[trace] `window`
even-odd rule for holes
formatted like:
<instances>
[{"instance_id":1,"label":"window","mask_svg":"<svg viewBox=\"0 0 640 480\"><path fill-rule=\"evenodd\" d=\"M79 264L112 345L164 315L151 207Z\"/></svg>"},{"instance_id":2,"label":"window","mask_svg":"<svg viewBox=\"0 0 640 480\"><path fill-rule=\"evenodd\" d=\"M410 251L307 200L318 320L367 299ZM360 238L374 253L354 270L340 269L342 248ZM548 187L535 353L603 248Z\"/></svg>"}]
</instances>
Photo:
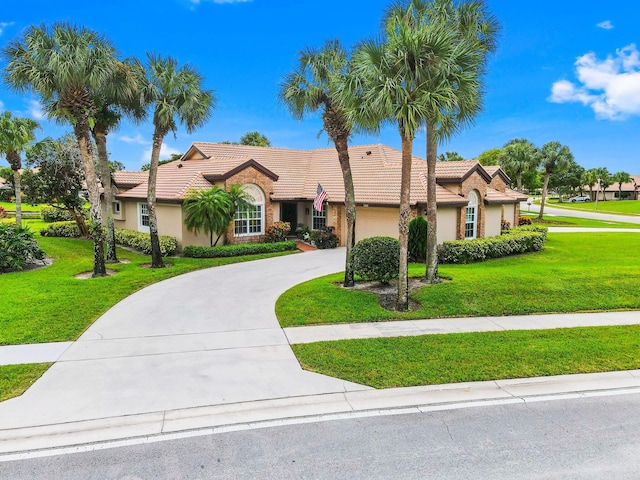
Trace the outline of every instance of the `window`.
<instances>
[{"instance_id":1,"label":"window","mask_svg":"<svg viewBox=\"0 0 640 480\"><path fill-rule=\"evenodd\" d=\"M115 215L120 215L121 213L121 205L119 201L116 201L112 202L112 213Z\"/></svg>"},{"instance_id":2,"label":"window","mask_svg":"<svg viewBox=\"0 0 640 480\"><path fill-rule=\"evenodd\" d=\"M476 238L477 232L478 199L478 195L475 191L471 191L468 196L469 200L469 203L466 209L465 230L465 239L472 239Z\"/></svg>"},{"instance_id":3,"label":"window","mask_svg":"<svg viewBox=\"0 0 640 480\"><path fill-rule=\"evenodd\" d=\"M234 235L239 236L260 235L264 233L264 217L265 197L263 192L257 185L251 184L246 184L242 186L243 191L249 195L252 199L253 206L249 209L236 211L234 221Z\"/></svg>"},{"instance_id":4,"label":"window","mask_svg":"<svg viewBox=\"0 0 640 480\"><path fill-rule=\"evenodd\" d=\"M139 223L138 227L138 231L149 233L149 216L148 205L145 203L138 203L138 213L139 211L138 219Z\"/></svg>"},{"instance_id":5,"label":"window","mask_svg":"<svg viewBox=\"0 0 640 480\"><path fill-rule=\"evenodd\" d=\"M321 213L314 208L313 207L312 222L312 230L319 230L326 227L326 209L325 207Z\"/></svg>"}]
</instances>

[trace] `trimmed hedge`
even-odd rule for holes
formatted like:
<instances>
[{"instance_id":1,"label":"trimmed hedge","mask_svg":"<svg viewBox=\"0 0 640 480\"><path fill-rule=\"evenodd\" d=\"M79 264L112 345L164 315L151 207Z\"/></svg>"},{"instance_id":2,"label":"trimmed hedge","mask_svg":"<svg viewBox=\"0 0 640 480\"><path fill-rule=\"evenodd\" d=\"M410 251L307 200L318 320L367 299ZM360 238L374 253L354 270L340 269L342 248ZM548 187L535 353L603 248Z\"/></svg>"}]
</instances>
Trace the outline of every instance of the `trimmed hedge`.
<instances>
[{"instance_id":1,"label":"trimmed hedge","mask_svg":"<svg viewBox=\"0 0 640 480\"><path fill-rule=\"evenodd\" d=\"M51 223L45 229L41 229L40 234L42 236L52 237L56 237L77 238L81 236L80 231L75 221L60 221Z\"/></svg>"},{"instance_id":2,"label":"trimmed hedge","mask_svg":"<svg viewBox=\"0 0 640 480\"><path fill-rule=\"evenodd\" d=\"M123 229L115 229L115 233L116 243L130 247L140 251L146 254L151 254L151 245L150 234ZM175 253L178 247L176 238L169 236L159 236L160 249L162 256L169 256Z\"/></svg>"},{"instance_id":3,"label":"trimmed hedge","mask_svg":"<svg viewBox=\"0 0 640 480\"><path fill-rule=\"evenodd\" d=\"M297 246L296 241L286 241L274 243L253 243L210 247L190 246L184 246L183 253L184 257L199 258L209 258L232 257L256 254L271 253L296 250Z\"/></svg>"},{"instance_id":4,"label":"trimmed hedge","mask_svg":"<svg viewBox=\"0 0 640 480\"><path fill-rule=\"evenodd\" d=\"M369 281L378 281L384 284L399 276L399 267L400 245L398 240L391 237L378 236L363 239L356 244L351 252L351 258L353 269L355 274L364 280Z\"/></svg>"},{"instance_id":5,"label":"trimmed hedge","mask_svg":"<svg viewBox=\"0 0 640 480\"><path fill-rule=\"evenodd\" d=\"M76 220L75 219L68 210L45 205L41 207L40 215L42 220L47 223L56 222L60 222ZM85 219L89 219L89 210L84 207L83 212Z\"/></svg>"},{"instance_id":6,"label":"trimmed hedge","mask_svg":"<svg viewBox=\"0 0 640 480\"><path fill-rule=\"evenodd\" d=\"M514 254L540 251L546 238L546 227L529 226L510 230L499 236L469 240L445 241L438 249L438 262L444 264L461 263L465 264L493 258L498 258Z\"/></svg>"}]
</instances>

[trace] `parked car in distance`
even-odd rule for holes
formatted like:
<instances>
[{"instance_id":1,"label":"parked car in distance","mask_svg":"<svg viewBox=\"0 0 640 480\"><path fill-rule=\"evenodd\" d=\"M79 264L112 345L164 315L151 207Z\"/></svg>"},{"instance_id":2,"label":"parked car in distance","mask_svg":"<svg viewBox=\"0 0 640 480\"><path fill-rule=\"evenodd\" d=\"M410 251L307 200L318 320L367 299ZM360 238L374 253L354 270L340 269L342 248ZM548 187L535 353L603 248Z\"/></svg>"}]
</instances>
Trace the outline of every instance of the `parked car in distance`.
<instances>
[{"instance_id":1,"label":"parked car in distance","mask_svg":"<svg viewBox=\"0 0 640 480\"><path fill-rule=\"evenodd\" d=\"M584 195L580 196L576 196L569 198L569 200L568 201L572 203L581 202L590 202L591 200L592 199L588 196Z\"/></svg>"}]
</instances>

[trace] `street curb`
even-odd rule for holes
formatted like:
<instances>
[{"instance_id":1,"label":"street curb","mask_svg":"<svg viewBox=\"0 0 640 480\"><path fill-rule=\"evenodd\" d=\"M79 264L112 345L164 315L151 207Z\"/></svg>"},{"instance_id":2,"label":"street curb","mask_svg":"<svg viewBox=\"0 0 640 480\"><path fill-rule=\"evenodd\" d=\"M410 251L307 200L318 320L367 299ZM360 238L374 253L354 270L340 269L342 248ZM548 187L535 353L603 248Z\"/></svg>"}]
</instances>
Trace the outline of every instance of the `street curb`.
<instances>
[{"instance_id":1,"label":"street curb","mask_svg":"<svg viewBox=\"0 0 640 480\"><path fill-rule=\"evenodd\" d=\"M603 394L640 393L640 370L570 375L401 388L357 391L297 397L281 398L231 404L208 406L41 426L0 430L0 463L35 456L46 456L123 446L123 442L150 443L188 436L198 436L294 423L334 420L359 417L423 412L503 403L523 403L564 398L573 394L580 396L597 392Z\"/></svg>"}]
</instances>

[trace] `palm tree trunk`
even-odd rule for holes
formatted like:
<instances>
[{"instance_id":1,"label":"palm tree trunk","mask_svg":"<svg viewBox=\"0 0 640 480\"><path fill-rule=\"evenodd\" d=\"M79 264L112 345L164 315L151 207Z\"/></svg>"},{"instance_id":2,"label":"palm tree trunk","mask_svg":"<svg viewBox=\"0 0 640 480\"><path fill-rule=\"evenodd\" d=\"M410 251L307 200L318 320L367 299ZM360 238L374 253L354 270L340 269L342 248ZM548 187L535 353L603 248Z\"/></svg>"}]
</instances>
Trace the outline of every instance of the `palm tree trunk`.
<instances>
[{"instance_id":1,"label":"palm tree trunk","mask_svg":"<svg viewBox=\"0 0 640 480\"><path fill-rule=\"evenodd\" d=\"M113 193L112 189L111 172L108 158L106 133L106 128L96 125L92 131L97 148L99 170L101 182L104 190L103 199L103 209L106 214L106 242L107 248L106 263L118 263L116 252L114 224L112 211Z\"/></svg>"},{"instance_id":2,"label":"palm tree trunk","mask_svg":"<svg viewBox=\"0 0 640 480\"><path fill-rule=\"evenodd\" d=\"M548 184L550 176L550 172L545 172L545 176L544 180L542 193L541 202L538 218L538 220L542 220L543 219L543 215L546 197L547 195Z\"/></svg>"},{"instance_id":3,"label":"palm tree trunk","mask_svg":"<svg viewBox=\"0 0 640 480\"><path fill-rule=\"evenodd\" d=\"M21 191L20 174L18 170L14 170L13 173L14 177L15 197L15 219L17 228L22 226L21 203Z\"/></svg>"},{"instance_id":4,"label":"palm tree trunk","mask_svg":"<svg viewBox=\"0 0 640 480\"><path fill-rule=\"evenodd\" d=\"M436 173L437 143L435 125L428 125L427 128L427 220L427 240L426 281L431 284L440 282L438 274L437 237L437 218Z\"/></svg>"},{"instance_id":5,"label":"palm tree trunk","mask_svg":"<svg viewBox=\"0 0 640 480\"><path fill-rule=\"evenodd\" d=\"M517 187L517 191L521 193L522 193L522 186L521 173L519 170L516 174Z\"/></svg>"},{"instance_id":6,"label":"palm tree trunk","mask_svg":"<svg viewBox=\"0 0 640 480\"><path fill-rule=\"evenodd\" d=\"M351 257L351 251L355 243L356 207L355 194L348 150L347 136L340 136L334 140L335 147L338 153L338 158L342 171L345 190L345 213L347 226L345 270L344 281L344 287L354 287L354 274Z\"/></svg>"},{"instance_id":7,"label":"palm tree trunk","mask_svg":"<svg viewBox=\"0 0 640 480\"><path fill-rule=\"evenodd\" d=\"M151 159L149 172L147 202L148 209L150 236L151 244L152 268L164 268L165 266L162 257L159 240L157 223L156 208L156 191L157 175L159 156L164 136L158 133L157 128L153 136L153 141Z\"/></svg>"},{"instance_id":8,"label":"palm tree trunk","mask_svg":"<svg viewBox=\"0 0 640 480\"><path fill-rule=\"evenodd\" d=\"M398 296L396 306L397 311L406 311L408 308L408 245L409 223L411 213L410 206L410 187L412 160L412 139L407 137L403 134L401 128L402 148L402 164L399 219L399 234L400 252L399 265Z\"/></svg>"},{"instance_id":9,"label":"palm tree trunk","mask_svg":"<svg viewBox=\"0 0 640 480\"><path fill-rule=\"evenodd\" d=\"M102 220L102 212L100 200L100 195L97 178L94 166L94 160L90 148L90 140L88 119L79 117L74 125L74 131L81 154L86 184L89 195L91 218L92 222L91 231L93 237L94 247L94 260L93 277L97 277L106 276L106 269L104 257Z\"/></svg>"}]
</instances>

